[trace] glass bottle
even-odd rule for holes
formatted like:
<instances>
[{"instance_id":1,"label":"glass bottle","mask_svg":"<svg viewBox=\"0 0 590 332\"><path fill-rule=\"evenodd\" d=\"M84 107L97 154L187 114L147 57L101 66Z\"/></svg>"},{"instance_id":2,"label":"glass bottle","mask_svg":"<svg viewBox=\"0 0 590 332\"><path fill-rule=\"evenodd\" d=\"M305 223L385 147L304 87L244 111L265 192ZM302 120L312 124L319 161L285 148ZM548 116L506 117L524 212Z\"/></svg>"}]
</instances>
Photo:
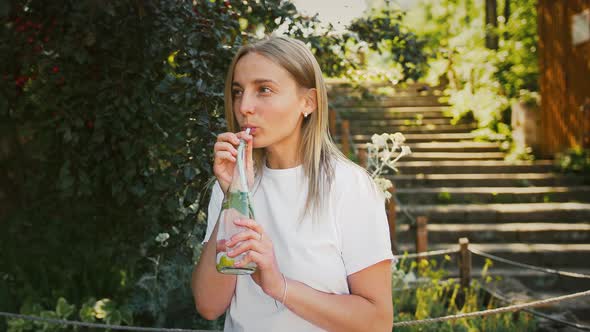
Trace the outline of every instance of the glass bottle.
<instances>
[{"instance_id":1,"label":"glass bottle","mask_svg":"<svg viewBox=\"0 0 590 332\"><path fill-rule=\"evenodd\" d=\"M234 262L238 262L244 258L246 253L243 253L238 256L232 257L227 256L227 250L225 243L230 240L233 236L248 229L246 227L235 225L234 221L238 219L254 219L245 166L246 154L246 142L240 138L237 154L237 162L234 168L233 178L227 193L224 198L221 211L218 219L219 227L217 236L216 255L216 267L218 272L226 274L238 275L254 273L256 269L256 263L251 262L245 266L234 267ZM234 249L240 244L239 243L233 246Z\"/></svg>"}]
</instances>

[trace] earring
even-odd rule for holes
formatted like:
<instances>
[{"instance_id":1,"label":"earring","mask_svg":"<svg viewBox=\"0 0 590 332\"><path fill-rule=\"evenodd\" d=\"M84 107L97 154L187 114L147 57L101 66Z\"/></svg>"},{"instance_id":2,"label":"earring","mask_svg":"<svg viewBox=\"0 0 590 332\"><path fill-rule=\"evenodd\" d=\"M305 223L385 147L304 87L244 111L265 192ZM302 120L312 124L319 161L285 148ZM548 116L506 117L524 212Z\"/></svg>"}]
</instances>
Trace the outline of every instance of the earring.
<instances>
[{"instance_id":1,"label":"earring","mask_svg":"<svg viewBox=\"0 0 590 332\"><path fill-rule=\"evenodd\" d=\"M304 117L307 118L308 114L309 113L304 112Z\"/></svg>"}]
</instances>

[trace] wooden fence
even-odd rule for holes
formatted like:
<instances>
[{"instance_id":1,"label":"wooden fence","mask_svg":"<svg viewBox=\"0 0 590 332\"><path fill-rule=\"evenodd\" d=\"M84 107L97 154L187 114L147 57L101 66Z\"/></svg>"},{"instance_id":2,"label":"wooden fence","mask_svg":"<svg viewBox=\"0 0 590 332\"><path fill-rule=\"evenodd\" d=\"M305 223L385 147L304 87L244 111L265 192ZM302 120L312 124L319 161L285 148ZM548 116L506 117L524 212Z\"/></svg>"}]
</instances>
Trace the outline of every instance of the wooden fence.
<instances>
[{"instance_id":1,"label":"wooden fence","mask_svg":"<svg viewBox=\"0 0 590 332\"><path fill-rule=\"evenodd\" d=\"M574 15L590 10L590 0L539 0L537 5L539 41L539 59L541 103L541 154L549 157L568 148L577 146L590 147L590 40L574 46L572 38L572 24Z\"/></svg>"}]
</instances>

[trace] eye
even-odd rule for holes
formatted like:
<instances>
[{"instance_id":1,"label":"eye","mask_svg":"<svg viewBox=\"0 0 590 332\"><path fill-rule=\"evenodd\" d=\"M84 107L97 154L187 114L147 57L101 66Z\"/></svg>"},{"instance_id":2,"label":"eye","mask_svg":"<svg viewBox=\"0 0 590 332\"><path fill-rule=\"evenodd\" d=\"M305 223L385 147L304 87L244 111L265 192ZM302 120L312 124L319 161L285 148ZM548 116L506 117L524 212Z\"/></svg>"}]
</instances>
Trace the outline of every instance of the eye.
<instances>
[{"instance_id":1,"label":"eye","mask_svg":"<svg viewBox=\"0 0 590 332\"><path fill-rule=\"evenodd\" d=\"M233 89L232 91L232 95L233 97L237 97L241 96L242 92L242 91L237 89Z\"/></svg>"},{"instance_id":2,"label":"eye","mask_svg":"<svg viewBox=\"0 0 590 332\"><path fill-rule=\"evenodd\" d=\"M273 92L272 89L271 89L268 87L264 86L260 88L260 92L264 93L267 94L265 93L269 93Z\"/></svg>"}]
</instances>

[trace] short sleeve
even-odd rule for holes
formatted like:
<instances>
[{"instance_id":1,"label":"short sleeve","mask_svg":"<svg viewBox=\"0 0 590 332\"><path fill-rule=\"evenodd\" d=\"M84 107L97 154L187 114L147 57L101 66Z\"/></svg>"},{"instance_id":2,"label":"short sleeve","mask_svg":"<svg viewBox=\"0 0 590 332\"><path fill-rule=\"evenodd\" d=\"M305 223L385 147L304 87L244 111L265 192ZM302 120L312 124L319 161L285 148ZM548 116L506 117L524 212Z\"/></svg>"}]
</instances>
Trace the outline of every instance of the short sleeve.
<instances>
[{"instance_id":1,"label":"short sleeve","mask_svg":"<svg viewBox=\"0 0 590 332\"><path fill-rule=\"evenodd\" d=\"M211 196L208 207L207 222L207 228L203 243L207 242L212 234L216 224L221 208L223 200L223 192L218 181L217 180L213 186Z\"/></svg>"},{"instance_id":2,"label":"short sleeve","mask_svg":"<svg viewBox=\"0 0 590 332\"><path fill-rule=\"evenodd\" d=\"M391 247L388 222L385 207L385 197L376 186L371 178L361 169L347 169L344 176L335 176L346 183L339 183L336 202L336 221L339 227L342 257L347 275L355 273L381 261L393 258Z\"/></svg>"}]
</instances>

